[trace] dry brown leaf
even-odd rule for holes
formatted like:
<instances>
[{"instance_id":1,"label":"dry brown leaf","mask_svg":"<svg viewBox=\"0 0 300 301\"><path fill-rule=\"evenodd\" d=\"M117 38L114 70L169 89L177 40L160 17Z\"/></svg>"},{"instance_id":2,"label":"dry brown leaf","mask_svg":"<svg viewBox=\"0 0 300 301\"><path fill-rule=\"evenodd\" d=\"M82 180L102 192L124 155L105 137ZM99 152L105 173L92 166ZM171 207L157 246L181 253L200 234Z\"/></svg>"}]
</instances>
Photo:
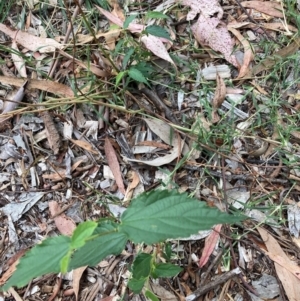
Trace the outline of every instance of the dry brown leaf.
<instances>
[{"instance_id":1,"label":"dry brown leaf","mask_svg":"<svg viewBox=\"0 0 300 301\"><path fill-rule=\"evenodd\" d=\"M60 49L58 50L60 54L70 59L78 65L83 68L90 71L96 75L100 77L108 77L110 74L110 72L102 70L92 63L85 63L78 59L77 59L64 51Z\"/></svg>"},{"instance_id":2,"label":"dry brown leaf","mask_svg":"<svg viewBox=\"0 0 300 301\"><path fill-rule=\"evenodd\" d=\"M119 2L115 2L113 6L114 8L111 13L117 17L122 21L124 22L126 18L125 17L123 11L120 7L118 3Z\"/></svg>"},{"instance_id":3,"label":"dry brown leaf","mask_svg":"<svg viewBox=\"0 0 300 301\"><path fill-rule=\"evenodd\" d=\"M19 44L28 49L32 51L39 51L40 53L44 53L53 52L57 49L62 49L64 46L59 43L53 39L49 38L45 38L37 37L25 32L18 30L19 31L12 30L4 24L0 23L0 31L4 32L6 35L10 36L11 39L13 39Z\"/></svg>"},{"instance_id":4,"label":"dry brown leaf","mask_svg":"<svg viewBox=\"0 0 300 301\"><path fill-rule=\"evenodd\" d=\"M166 143L171 144L173 148L164 156L151 160L142 160L127 158L126 156L126 160L134 162L138 162L143 163L147 165L154 166L161 166L169 163L180 156L184 144L179 135L174 134L173 137L171 136L172 128L165 122L161 120L155 119L151 119L145 118L144 120L152 131Z\"/></svg>"},{"instance_id":5,"label":"dry brown leaf","mask_svg":"<svg viewBox=\"0 0 300 301\"><path fill-rule=\"evenodd\" d=\"M68 217L63 213L59 214L61 211L61 207L59 205L56 201L50 201L49 204L49 210L51 214L51 216L54 216L54 221L57 228L61 234L71 236L76 226L75 222L70 218ZM57 216L55 216L55 215L60 214Z\"/></svg>"},{"instance_id":6,"label":"dry brown leaf","mask_svg":"<svg viewBox=\"0 0 300 301\"><path fill-rule=\"evenodd\" d=\"M1 114L0 115L0 124L2 125L3 123L11 118L11 116L3 115L12 111L17 107L19 102L21 102L23 98L25 95L25 89L27 86L28 81L24 82L26 83L23 82L23 85L22 85L14 96L12 100L14 100L11 102L7 101ZM1 125L0 127L1 129Z\"/></svg>"},{"instance_id":7,"label":"dry brown leaf","mask_svg":"<svg viewBox=\"0 0 300 301\"><path fill-rule=\"evenodd\" d=\"M233 28L229 27L228 29L235 35L243 46L244 50L244 56L243 63L239 71L238 79L239 78L241 78L245 76L249 71L249 66L251 62L254 58L254 55L250 44L247 39L244 38L240 33L240 32Z\"/></svg>"},{"instance_id":8,"label":"dry brown leaf","mask_svg":"<svg viewBox=\"0 0 300 301\"><path fill-rule=\"evenodd\" d=\"M212 101L212 107L215 109L219 108L223 103L225 99L226 93L226 86L224 81L217 72L217 76L216 79L217 85L213 100Z\"/></svg>"},{"instance_id":9,"label":"dry brown leaf","mask_svg":"<svg viewBox=\"0 0 300 301\"><path fill-rule=\"evenodd\" d=\"M220 118L218 114L217 109L221 106L225 99L226 93L226 86L224 81L217 72L216 76L217 84L217 85L213 100L212 101L212 106L213 110L212 111L212 115L211 120L212 118L212 123L216 123L219 122Z\"/></svg>"},{"instance_id":10,"label":"dry brown leaf","mask_svg":"<svg viewBox=\"0 0 300 301\"><path fill-rule=\"evenodd\" d=\"M61 144L61 139L57 129L53 121L52 117L49 112L49 111L46 110L40 113L41 118L42 117L45 127L47 139L49 143L50 148L52 149L54 154L57 155L59 152Z\"/></svg>"},{"instance_id":11,"label":"dry brown leaf","mask_svg":"<svg viewBox=\"0 0 300 301\"><path fill-rule=\"evenodd\" d=\"M18 291L15 291L13 287L12 287L8 289L8 291L13 297L15 301L24 301L22 297L16 292Z\"/></svg>"},{"instance_id":12,"label":"dry brown leaf","mask_svg":"<svg viewBox=\"0 0 300 301\"><path fill-rule=\"evenodd\" d=\"M41 176L45 179L49 179L53 181L60 181L66 177L66 170L59 169L61 170L57 170L57 173L49 174L44 174ZM76 170L76 168L84 161L83 159L73 164L71 169L72 171Z\"/></svg>"},{"instance_id":13,"label":"dry brown leaf","mask_svg":"<svg viewBox=\"0 0 300 301\"><path fill-rule=\"evenodd\" d=\"M265 59L253 68L248 76L252 76L256 75L261 72L269 69L279 62L283 60L282 59L287 57L293 54L297 51L298 51L300 44L300 37L296 37L293 42L284 48L275 53L274 54L274 55Z\"/></svg>"},{"instance_id":14,"label":"dry brown leaf","mask_svg":"<svg viewBox=\"0 0 300 301\"><path fill-rule=\"evenodd\" d=\"M117 39L122 31L122 29L111 29L107 32L103 33L104 32L99 32L95 35L97 39L101 37L102 37L105 39L106 43L110 50L113 50L115 47L115 43ZM94 36L90 35L86 35L78 34L78 38L77 41L80 45L88 43L94 40Z\"/></svg>"},{"instance_id":15,"label":"dry brown leaf","mask_svg":"<svg viewBox=\"0 0 300 301\"><path fill-rule=\"evenodd\" d=\"M22 57L23 56L18 55L19 51L19 50L15 41L13 39L11 48L15 50L11 53L12 59L17 70L20 76L24 78L27 78L27 75L25 61Z\"/></svg>"},{"instance_id":16,"label":"dry brown leaf","mask_svg":"<svg viewBox=\"0 0 300 301\"><path fill-rule=\"evenodd\" d=\"M300 270L299 266L292 262L287 256L273 236L268 233L265 229L259 227L257 228L268 250L268 252L262 249L263 252L271 258L274 262L275 267L278 277L282 283L284 289L289 301L295 301L299 300L300 292Z\"/></svg>"},{"instance_id":17,"label":"dry brown leaf","mask_svg":"<svg viewBox=\"0 0 300 301\"><path fill-rule=\"evenodd\" d=\"M281 31L285 34L291 35L287 31L287 29L294 32L298 32L298 29L295 27L291 25L287 25L287 28L286 28L284 24L282 23L265 23L261 24L261 26L267 29L277 31Z\"/></svg>"},{"instance_id":18,"label":"dry brown leaf","mask_svg":"<svg viewBox=\"0 0 300 301\"><path fill-rule=\"evenodd\" d=\"M97 151L93 149L93 147L90 143L86 141L80 140L69 139L71 142L80 147L88 151L93 154L98 154L98 152Z\"/></svg>"},{"instance_id":19,"label":"dry brown leaf","mask_svg":"<svg viewBox=\"0 0 300 301\"><path fill-rule=\"evenodd\" d=\"M86 266L78 268L73 271L73 281L72 281L74 293L75 295L76 301L78 300L78 296L80 285L80 281L83 273L87 267L88 266Z\"/></svg>"},{"instance_id":20,"label":"dry brown leaf","mask_svg":"<svg viewBox=\"0 0 300 301\"><path fill-rule=\"evenodd\" d=\"M169 150L170 148L170 146L160 142L154 141L149 141L145 140L147 141L142 141L136 144L136 146L151 146L163 149Z\"/></svg>"},{"instance_id":21,"label":"dry brown leaf","mask_svg":"<svg viewBox=\"0 0 300 301\"><path fill-rule=\"evenodd\" d=\"M104 149L105 153L108 164L113 174L117 185L121 193L125 195L126 192L125 189L123 181L119 163L114 149L108 137L105 138L105 142Z\"/></svg>"},{"instance_id":22,"label":"dry brown leaf","mask_svg":"<svg viewBox=\"0 0 300 301\"><path fill-rule=\"evenodd\" d=\"M241 2L241 5L246 8L252 8L258 11L268 15L280 18L283 18L282 9L282 7L280 3L273 1L243 1L245 2Z\"/></svg>"},{"instance_id":23,"label":"dry brown leaf","mask_svg":"<svg viewBox=\"0 0 300 301\"><path fill-rule=\"evenodd\" d=\"M134 190L136 188L140 181L140 178L137 172L133 171L131 173L131 177L132 181L130 183L127 188L123 202L124 203L128 202L131 198Z\"/></svg>"},{"instance_id":24,"label":"dry brown leaf","mask_svg":"<svg viewBox=\"0 0 300 301\"><path fill-rule=\"evenodd\" d=\"M47 80L41 80L29 79L28 82L27 88L30 89L37 89L48 92L58 95L62 95L66 97L74 97L74 93L71 88L65 85L55 82ZM21 87L24 83L24 79L17 78L4 76L0 76L0 82L3 84L10 84L14 86Z\"/></svg>"},{"instance_id":25,"label":"dry brown leaf","mask_svg":"<svg viewBox=\"0 0 300 301\"><path fill-rule=\"evenodd\" d=\"M19 260L23 255L24 255L27 250L28 249L23 249L18 252L12 257L9 259L10 265L8 269L3 273L1 278L0 279L0 286L3 286L6 282L9 279L16 269L17 264L18 266Z\"/></svg>"}]
</instances>

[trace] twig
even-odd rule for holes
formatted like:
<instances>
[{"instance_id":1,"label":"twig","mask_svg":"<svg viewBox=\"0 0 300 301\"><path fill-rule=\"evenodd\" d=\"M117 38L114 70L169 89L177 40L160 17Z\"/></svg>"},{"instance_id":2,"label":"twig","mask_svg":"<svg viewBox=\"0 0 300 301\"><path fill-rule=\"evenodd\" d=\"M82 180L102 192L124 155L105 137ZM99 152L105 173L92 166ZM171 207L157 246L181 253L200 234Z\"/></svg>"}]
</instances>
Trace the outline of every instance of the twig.
<instances>
[{"instance_id":1,"label":"twig","mask_svg":"<svg viewBox=\"0 0 300 301\"><path fill-rule=\"evenodd\" d=\"M162 101L155 92L147 88L142 88L140 91L151 100L157 109L161 112L165 113L166 118L175 124L178 124L178 122L174 115L171 111Z\"/></svg>"},{"instance_id":2,"label":"twig","mask_svg":"<svg viewBox=\"0 0 300 301\"><path fill-rule=\"evenodd\" d=\"M218 277L213 281L208 284L203 286L195 291L190 295L186 297L186 301L191 301L195 300L200 296L206 293L216 287L224 283L230 279L240 274L241 272L240 268L238 267L234 269L226 273L225 273Z\"/></svg>"},{"instance_id":3,"label":"twig","mask_svg":"<svg viewBox=\"0 0 300 301\"><path fill-rule=\"evenodd\" d=\"M255 177L251 175L247 174L243 175L228 175L224 174L224 176L228 181L235 180L242 180L247 181L254 180L258 180L266 182L275 183L285 184L288 183L288 180L284 179L276 179L263 177L259 176ZM214 171L207 171L207 168L203 168L198 166L185 165L184 168L191 170L204 171L208 174L214 177L218 177L219 178L223 177L222 173Z\"/></svg>"}]
</instances>

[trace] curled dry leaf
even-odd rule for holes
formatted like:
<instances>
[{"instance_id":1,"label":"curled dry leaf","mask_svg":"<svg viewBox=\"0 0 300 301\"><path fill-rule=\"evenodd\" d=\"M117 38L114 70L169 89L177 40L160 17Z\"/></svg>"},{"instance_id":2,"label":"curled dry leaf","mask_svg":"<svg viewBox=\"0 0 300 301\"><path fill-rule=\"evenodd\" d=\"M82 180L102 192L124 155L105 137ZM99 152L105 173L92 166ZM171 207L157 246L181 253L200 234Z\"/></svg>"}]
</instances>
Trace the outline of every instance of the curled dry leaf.
<instances>
[{"instance_id":1,"label":"curled dry leaf","mask_svg":"<svg viewBox=\"0 0 300 301\"><path fill-rule=\"evenodd\" d=\"M40 115L44 122L46 133L47 139L49 143L50 147L55 155L58 154L61 144L61 139L57 129L55 125L51 115L50 115L49 111L42 111L40 114Z\"/></svg>"},{"instance_id":2,"label":"curled dry leaf","mask_svg":"<svg viewBox=\"0 0 300 301\"><path fill-rule=\"evenodd\" d=\"M258 11L268 15L280 18L283 18L282 7L280 3L273 1L245 1L241 2L241 5L246 8L252 8Z\"/></svg>"},{"instance_id":3,"label":"curled dry leaf","mask_svg":"<svg viewBox=\"0 0 300 301\"><path fill-rule=\"evenodd\" d=\"M126 160L134 162L138 162L143 163L147 165L154 166L161 166L167 164L171 162L175 159L179 157L184 144L181 139L180 136L175 134L174 132L172 136L172 128L168 124L163 121L155 119L144 119L144 120L152 131L166 143L170 144L173 148L169 152L169 153L164 156L151 160L146 161L146 160L131 159L126 157Z\"/></svg>"},{"instance_id":4,"label":"curled dry leaf","mask_svg":"<svg viewBox=\"0 0 300 301\"><path fill-rule=\"evenodd\" d=\"M187 20L193 20L196 16L197 14L202 13L205 17L209 17L212 16L217 13L218 19L221 19L223 15L223 10L220 5L218 0L178 0L179 3L186 6L189 6L191 9L187 16Z\"/></svg>"},{"instance_id":5,"label":"curled dry leaf","mask_svg":"<svg viewBox=\"0 0 300 301\"><path fill-rule=\"evenodd\" d=\"M217 110L223 103L225 99L226 93L226 86L224 81L221 76L217 73L217 78L216 76L217 82L217 86L212 103L213 110L212 113L212 121L213 123L217 123L220 119Z\"/></svg>"},{"instance_id":6,"label":"curled dry leaf","mask_svg":"<svg viewBox=\"0 0 300 301\"><path fill-rule=\"evenodd\" d=\"M133 194L134 189L136 188L140 181L140 179L138 173L134 171L133 170L130 176L131 180L132 180L128 186L126 192L123 202L124 203L128 202L131 198Z\"/></svg>"},{"instance_id":7,"label":"curled dry leaf","mask_svg":"<svg viewBox=\"0 0 300 301\"><path fill-rule=\"evenodd\" d=\"M225 59L236 67L239 67L235 56L232 55L234 43L226 27L224 26L219 26L220 20L216 18L207 18L202 15L198 19L197 23L192 26L192 30L195 37L197 41L201 44L210 46L213 50L221 52L224 55Z\"/></svg>"},{"instance_id":8,"label":"curled dry leaf","mask_svg":"<svg viewBox=\"0 0 300 301\"><path fill-rule=\"evenodd\" d=\"M142 36L141 40L148 50L149 50L154 54L159 57L169 62L176 68L176 66L174 62L169 55L169 54L163 43L159 38L149 34L150 35L146 35Z\"/></svg>"},{"instance_id":9,"label":"curled dry leaf","mask_svg":"<svg viewBox=\"0 0 300 301\"><path fill-rule=\"evenodd\" d=\"M104 149L107 161L108 161L108 164L113 174L117 185L121 193L125 195L125 189L123 181L119 163L114 149L109 139L109 138L106 137L105 140L105 144Z\"/></svg>"},{"instance_id":10,"label":"curled dry leaf","mask_svg":"<svg viewBox=\"0 0 300 301\"><path fill-rule=\"evenodd\" d=\"M219 108L223 103L225 99L226 93L226 86L224 81L221 76L217 73L217 77L216 78L217 82L217 86L216 89L212 103L212 107L215 109Z\"/></svg>"},{"instance_id":11,"label":"curled dry leaf","mask_svg":"<svg viewBox=\"0 0 300 301\"><path fill-rule=\"evenodd\" d=\"M62 45L53 39L49 38L43 38L37 37L25 32L18 30L19 31L12 30L4 24L0 23L0 31L4 32L7 35L16 42L26 48L32 51L38 51L41 53L46 53L53 52L57 49L62 49L64 45Z\"/></svg>"},{"instance_id":12,"label":"curled dry leaf","mask_svg":"<svg viewBox=\"0 0 300 301\"><path fill-rule=\"evenodd\" d=\"M19 53L19 50L15 41L16 40L13 40L11 48L15 50L11 53L12 59L17 70L21 77L26 78L27 78L27 74L26 70L25 61L22 57L16 53Z\"/></svg>"},{"instance_id":13,"label":"curled dry leaf","mask_svg":"<svg viewBox=\"0 0 300 301\"><path fill-rule=\"evenodd\" d=\"M5 105L4 110L3 108L2 114L0 114L0 122L1 124L11 118L12 117L6 116L1 116L2 115L8 113L12 111L17 107L19 102L21 102L23 98L25 95L25 89L27 86L28 81L24 82L22 79L23 84L22 85L17 92L13 98L13 102L6 102ZM1 125L0 127L1 129Z\"/></svg>"},{"instance_id":14,"label":"curled dry leaf","mask_svg":"<svg viewBox=\"0 0 300 301\"><path fill-rule=\"evenodd\" d=\"M243 37L240 33L240 32L233 28L229 27L229 29L238 39L243 46L244 50L244 54L243 63L239 71L238 79L239 78L241 78L245 76L249 71L249 66L251 62L254 58L254 55L250 44L248 40Z\"/></svg>"}]
</instances>

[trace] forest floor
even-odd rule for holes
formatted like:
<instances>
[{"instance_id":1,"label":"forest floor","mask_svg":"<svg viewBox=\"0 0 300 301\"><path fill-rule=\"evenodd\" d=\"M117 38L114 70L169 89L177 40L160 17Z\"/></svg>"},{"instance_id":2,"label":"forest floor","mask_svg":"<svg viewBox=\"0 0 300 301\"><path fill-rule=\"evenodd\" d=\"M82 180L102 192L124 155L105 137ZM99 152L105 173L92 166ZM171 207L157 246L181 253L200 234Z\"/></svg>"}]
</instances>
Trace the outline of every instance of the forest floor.
<instances>
[{"instance_id":1,"label":"forest floor","mask_svg":"<svg viewBox=\"0 0 300 301\"><path fill-rule=\"evenodd\" d=\"M83 266L65 274L37 272L31 280L0 293L0 300L82 300L86 301L133 300L240 300L300 300L300 209L299 204L300 182L300 51L300 1L181 0L125 1L120 3L115 0L27 1L6 0L0 4L0 286L5 285L28 250L47 238L62 235L70 236L78 224L87 221L118 220L135 197L161 189L183 193L182 202L194 198L233 216L243 214L249 218L239 223L217 224L212 228L184 238L174 232L170 240L155 244L135 243L128 241L121 254L105 256L94 266ZM155 264L167 261L183 269L173 277L148 277L140 293L135 294L128 283L133 276L132 262L140 251L150 255ZM60 253L45 253L46 262L32 259L32 268L40 271ZM178 212L178 227L188 228ZM90 253L92 257L104 247L100 245Z\"/></svg>"}]
</instances>

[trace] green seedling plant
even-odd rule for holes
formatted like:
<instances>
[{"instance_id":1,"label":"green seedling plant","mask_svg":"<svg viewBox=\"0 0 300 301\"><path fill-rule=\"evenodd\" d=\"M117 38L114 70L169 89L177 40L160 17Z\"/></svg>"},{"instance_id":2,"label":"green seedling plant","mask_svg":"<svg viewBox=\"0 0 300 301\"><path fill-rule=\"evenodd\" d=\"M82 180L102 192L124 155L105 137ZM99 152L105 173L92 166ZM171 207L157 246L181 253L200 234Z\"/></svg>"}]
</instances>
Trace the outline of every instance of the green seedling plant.
<instances>
[{"instance_id":1,"label":"green seedling plant","mask_svg":"<svg viewBox=\"0 0 300 301\"><path fill-rule=\"evenodd\" d=\"M186 194L181 194L176 191L157 190L142 194L132 201L119 220L115 220L110 217L101 219L97 221L87 221L78 225L71 237L62 235L48 238L35 246L20 259L16 270L8 281L0 289L5 291L13 286L22 287L28 283L34 278L49 273L63 273L84 266L95 266L108 255L119 255L124 248L127 241L129 240L136 244L143 243L149 245L180 237L185 237L196 233L200 230L210 229L214 224L240 222L245 217L232 215L222 212L215 208L208 207L206 203L190 197ZM149 278L172 277L179 273L181 268L172 264L168 260L164 263L157 262L155 254L138 253L131 267L132 276L128 284L129 288L135 293L139 293L148 282ZM171 255L167 248L164 253L168 259ZM146 289L147 295L152 296L152 300L156 300L150 291Z\"/></svg>"}]
</instances>

